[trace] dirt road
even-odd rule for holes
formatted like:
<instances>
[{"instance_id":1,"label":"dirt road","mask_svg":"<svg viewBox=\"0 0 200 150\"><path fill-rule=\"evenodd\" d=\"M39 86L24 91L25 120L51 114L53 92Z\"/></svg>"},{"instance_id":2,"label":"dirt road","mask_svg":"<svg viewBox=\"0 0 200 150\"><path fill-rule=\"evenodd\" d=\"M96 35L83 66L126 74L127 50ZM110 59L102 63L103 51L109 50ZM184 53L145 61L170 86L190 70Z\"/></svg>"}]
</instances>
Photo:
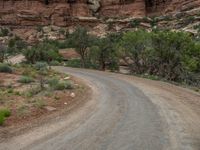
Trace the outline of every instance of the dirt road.
<instances>
[{"instance_id":1,"label":"dirt road","mask_svg":"<svg viewBox=\"0 0 200 150\"><path fill-rule=\"evenodd\" d=\"M55 118L55 122L45 124L21 135L12 138L0 144L0 149L3 150L61 150L200 150L200 95L192 91L161 82L157 81L152 81L135 77L128 76L117 74L86 70L66 68L62 67L56 67L55 69L84 79L93 90L92 98L81 107L73 111L70 115L64 116L61 118Z\"/></svg>"}]
</instances>

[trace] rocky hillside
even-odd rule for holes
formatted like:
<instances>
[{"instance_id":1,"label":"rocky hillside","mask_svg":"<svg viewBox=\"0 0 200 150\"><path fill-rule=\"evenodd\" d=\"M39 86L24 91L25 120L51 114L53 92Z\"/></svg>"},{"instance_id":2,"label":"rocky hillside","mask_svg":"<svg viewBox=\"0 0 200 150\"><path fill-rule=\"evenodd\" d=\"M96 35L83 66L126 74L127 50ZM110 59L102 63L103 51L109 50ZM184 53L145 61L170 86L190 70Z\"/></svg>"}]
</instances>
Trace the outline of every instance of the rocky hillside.
<instances>
[{"instance_id":1,"label":"rocky hillside","mask_svg":"<svg viewBox=\"0 0 200 150\"><path fill-rule=\"evenodd\" d=\"M91 29L91 33L101 36L110 31L118 31L131 28L135 28L135 24L145 28L150 28L155 24L161 27L190 30L193 26L197 26L200 19L200 0L2 0L0 3L0 22L1 28L8 28L9 32L13 33L25 40L29 42L35 42L44 38L48 37L52 39L62 39L66 31L72 32L75 26L82 25L89 27ZM163 16L156 19L151 16ZM6 39L4 38L0 38L1 41ZM139 21L135 18L140 18Z\"/></svg>"}]
</instances>

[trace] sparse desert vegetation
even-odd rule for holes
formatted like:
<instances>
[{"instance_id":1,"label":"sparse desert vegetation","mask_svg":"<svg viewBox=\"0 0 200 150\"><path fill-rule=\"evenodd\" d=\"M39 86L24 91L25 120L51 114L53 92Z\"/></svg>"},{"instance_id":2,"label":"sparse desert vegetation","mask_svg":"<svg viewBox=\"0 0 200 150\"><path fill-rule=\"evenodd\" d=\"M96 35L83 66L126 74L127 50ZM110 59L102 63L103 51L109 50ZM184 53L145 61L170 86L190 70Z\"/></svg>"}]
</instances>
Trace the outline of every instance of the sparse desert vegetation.
<instances>
[{"instance_id":1,"label":"sparse desert vegetation","mask_svg":"<svg viewBox=\"0 0 200 150\"><path fill-rule=\"evenodd\" d=\"M84 91L81 85L79 86L73 78L65 74L58 73L49 68L48 64L43 62L37 62L33 65L27 64L23 64L25 63L14 65L4 64L0 64L0 126L9 126L28 121L31 121L32 118L36 118L46 114L48 114L55 110L63 109L74 100L74 97L70 96L72 93L78 95Z\"/></svg>"}]
</instances>

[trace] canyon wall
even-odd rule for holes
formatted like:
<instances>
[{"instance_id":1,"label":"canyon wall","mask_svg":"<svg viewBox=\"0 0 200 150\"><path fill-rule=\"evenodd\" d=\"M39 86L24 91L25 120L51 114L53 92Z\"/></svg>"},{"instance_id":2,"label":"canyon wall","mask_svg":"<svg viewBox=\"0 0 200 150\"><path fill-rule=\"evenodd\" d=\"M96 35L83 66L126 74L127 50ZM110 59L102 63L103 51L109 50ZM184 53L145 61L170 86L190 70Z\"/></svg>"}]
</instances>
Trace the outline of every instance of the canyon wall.
<instances>
[{"instance_id":1,"label":"canyon wall","mask_svg":"<svg viewBox=\"0 0 200 150\"><path fill-rule=\"evenodd\" d=\"M27 26L33 26L40 25L44 26L47 25L66 26L71 23L73 18L80 17L108 17L106 18L113 17L143 17L147 15L158 15L172 12L177 11L181 11L186 10L200 6L200 0L0 0L0 25Z\"/></svg>"},{"instance_id":2,"label":"canyon wall","mask_svg":"<svg viewBox=\"0 0 200 150\"><path fill-rule=\"evenodd\" d=\"M200 0L156 0L158 1L154 1L152 6L147 7L147 15L164 15L170 13L180 12L189 10L194 9L200 7Z\"/></svg>"},{"instance_id":3,"label":"canyon wall","mask_svg":"<svg viewBox=\"0 0 200 150\"><path fill-rule=\"evenodd\" d=\"M65 26L73 20L70 19L77 17L91 17L96 15L108 17L128 17L132 16L139 17L145 15L145 4L143 0L136 0L128 4L123 4L119 1L113 0L104 0L100 3L100 2L96 3L90 0L90 2L85 0L70 1L62 0L58 1L54 0L55 1L50 1L46 5L45 1L39 0L20 0L16 1L10 0L5 1L0 1L0 24L3 25L29 26L42 25L48 25ZM101 8L100 9L100 4L101 4Z\"/></svg>"}]
</instances>

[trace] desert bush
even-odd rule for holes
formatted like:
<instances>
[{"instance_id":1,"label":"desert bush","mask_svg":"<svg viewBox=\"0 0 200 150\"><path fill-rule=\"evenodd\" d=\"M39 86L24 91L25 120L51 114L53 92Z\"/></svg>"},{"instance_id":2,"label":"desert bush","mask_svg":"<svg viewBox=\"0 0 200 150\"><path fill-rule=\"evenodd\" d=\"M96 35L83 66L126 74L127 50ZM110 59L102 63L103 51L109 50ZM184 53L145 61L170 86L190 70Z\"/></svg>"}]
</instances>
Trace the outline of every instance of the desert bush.
<instances>
[{"instance_id":1,"label":"desert bush","mask_svg":"<svg viewBox=\"0 0 200 150\"><path fill-rule=\"evenodd\" d=\"M196 85L198 78L199 80L200 64L200 44L194 40L189 34L181 32L164 31L156 30L152 32L148 32L141 30L133 32L128 32L124 34L118 47L120 56L123 59L127 62L132 73L139 74L148 74L151 76L157 76L163 78L167 80L179 82L185 82L190 84L192 83Z\"/></svg>"},{"instance_id":2,"label":"desert bush","mask_svg":"<svg viewBox=\"0 0 200 150\"><path fill-rule=\"evenodd\" d=\"M3 124L5 120L5 117L4 116L0 114L0 125L4 125Z\"/></svg>"},{"instance_id":3,"label":"desert bush","mask_svg":"<svg viewBox=\"0 0 200 150\"><path fill-rule=\"evenodd\" d=\"M8 73L12 73L13 71L13 70L9 65L4 63L0 63L0 72Z\"/></svg>"},{"instance_id":4,"label":"desert bush","mask_svg":"<svg viewBox=\"0 0 200 150\"><path fill-rule=\"evenodd\" d=\"M10 31L6 28L1 28L0 31L0 37L8 36L9 32Z\"/></svg>"},{"instance_id":5,"label":"desert bush","mask_svg":"<svg viewBox=\"0 0 200 150\"><path fill-rule=\"evenodd\" d=\"M56 77L54 77L48 80L48 82L49 86L52 87L57 84L59 83L59 79Z\"/></svg>"},{"instance_id":6,"label":"desert bush","mask_svg":"<svg viewBox=\"0 0 200 150\"><path fill-rule=\"evenodd\" d=\"M27 48L27 43L18 37L16 35L15 37L10 39L8 42L8 47L7 52L10 54L15 54L21 52L25 49Z\"/></svg>"},{"instance_id":7,"label":"desert bush","mask_svg":"<svg viewBox=\"0 0 200 150\"><path fill-rule=\"evenodd\" d=\"M22 76L18 81L18 82L27 84L35 81L34 80L32 77L26 76Z\"/></svg>"},{"instance_id":8,"label":"desert bush","mask_svg":"<svg viewBox=\"0 0 200 150\"><path fill-rule=\"evenodd\" d=\"M28 91L24 92L24 95L27 97L33 97L35 95L39 94L42 90L40 86L34 86L36 87L31 87Z\"/></svg>"},{"instance_id":9,"label":"desert bush","mask_svg":"<svg viewBox=\"0 0 200 150\"><path fill-rule=\"evenodd\" d=\"M39 43L39 44L27 49L23 51L23 55L24 55L28 62L33 64L37 62L38 61L44 61L49 63L54 60L60 61L61 57L58 52L58 48L54 45L49 43L50 42L41 42L43 43Z\"/></svg>"},{"instance_id":10,"label":"desert bush","mask_svg":"<svg viewBox=\"0 0 200 150\"><path fill-rule=\"evenodd\" d=\"M118 62L117 51L115 49L116 42L116 38L115 35L108 35L107 37L103 38L97 38L95 42L95 46L91 47L90 52L90 61L92 61L91 65L92 64L97 64L101 70L106 70L104 69L109 68L111 70L118 70L119 67Z\"/></svg>"},{"instance_id":11,"label":"desert bush","mask_svg":"<svg viewBox=\"0 0 200 150\"><path fill-rule=\"evenodd\" d=\"M70 82L66 81L60 81L59 83L54 86L54 90L59 90L72 89L72 84Z\"/></svg>"},{"instance_id":12,"label":"desert bush","mask_svg":"<svg viewBox=\"0 0 200 150\"><path fill-rule=\"evenodd\" d=\"M4 122L6 117L9 117L11 115L11 111L9 109L3 108L5 109L0 109L0 125L3 125Z\"/></svg>"},{"instance_id":13,"label":"desert bush","mask_svg":"<svg viewBox=\"0 0 200 150\"><path fill-rule=\"evenodd\" d=\"M11 111L9 109L5 108L4 109L0 109L0 114L1 114L5 117L9 117L11 115Z\"/></svg>"},{"instance_id":14,"label":"desert bush","mask_svg":"<svg viewBox=\"0 0 200 150\"><path fill-rule=\"evenodd\" d=\"M45 62L36 62L36 64L34 66L35 69L39 71L47 71L48 69L48 64Z\"/></svg>"},{"instance_id":15,"label":"desert bush","mask_svg":"<svg viewBox=\"0 0 200 150\"><path fill-rule=\"evenodd\" d=\"M68 60L66 64L66 66L71 67L77 68L81 68L82 66L82 61L79 59L70 59L72 60ZM98 69L99 67L99 65L95 62L94 64L91 59L93 59L89 56L91 58L87 58L87 60L85 62L85 68Z\"/></svg>"},{"instance_id":16,"label":"desert bush","mask_svg":"<svg viewBox=\"0 0 200 150\"><path fill-rule=\"evenodd\" d=\"M46 106L46 102L42 99L36 99L35 102L34 106L37 107L41 109L45 107Z\"/></svg>"},{"instance_id":17,"label":"desert bush","mask_svg":"<svg viewBox=\"0 0 200 150\"><path fill-rule=\"evenodd\" d=\"M66 64L66 66L78 68L82 67L81 66L81 60L79 59L70 59L72 60L68 60Z\"/></svg>"},{"instance_id":18,"label":"desert bush","mask_svg":"<svg viewBox=\"0 0 200 150\"><path fill-rule=\"evenodd\" d=\"M119 54L123 60L127 63L131 72L134 73L139 74L144 73L147 68L146 63L147 65L146 55L150 45L151 41L149 33L146 33L148 32L141 30L137 30L139 31L132 32L128 32L124 34L119 44Z\"/></svg>"},{"instance_id":19,"label":"desert bush","mask_svg":"<svg viewBox=\"0 0 200 150\"><path fill-rule=\"evenodd\" d=\"M46 39L45 41L44 39L44 43L49 44L59 49L62 49L67 48L67 42L65 41L60 41L56 40Z\"/></svg>"},{"instance_id":20,"label":"desert bush","mask_svg":"<svg viewBox=\"0 0 200 150\"><path fill-rule=\"evenodd\" d=\"M31 67L24 66L24 69L22 73L23 76L28 76L34 78L37 76L37 70L35 68Z\"/></svg>"},{"instance_id":21,"label":"desert bush","mask_svg":"<svg viewBox=\"0 0 200 150\"><path fill-rule=\"evenodd\" d=\"M131 20L130 23L131 27L135 28L139 26L141 22L141 20L137 19L133 19L135 20Z\"/></svg>"},{"instance_id":22,"label":"desert bush","mask_svg":"<svg viewBox=\"0 0 200 150\"><path fill-rule=\"evenodd\" d=\"M62 64L58 61L54 60L50 62L50 65L53 66L58 66Z\"/></svg>"},{"instance_id":23,"label":"desert bush","mask_svg":"<svg viewBox=\"0 0 200 150\"><path fill-rule=\"evenodd\" d=\"M49 80L48 83L51 89L55 90L59 90L72 89L73 88L71 83L68 81L61 81L57 78L53 78Z\"/></svg>"},{"instance_id":24,"label":"desert bush","mask_svg":"<svg viewBox=\"0 0 200 150\"><path fill-rule=\"evenodd\" d=\"M72 48L76 48L75 49L78 54L80 54L81 60L81 67L85 68L87 60L87 59L89 52L89 47L91 46L93 38L90 34L89 36L87 29L86 29L82 27L78 27L77 29L76 27L75 33L74 31L71 35L70 33L67 43L68 41L68 46Z\"/></svg>"},{"instance_id":25,"label":"desert bush","mask_svg":"<svg viewBox=\"0 0 200 150\"><path fill-rule=\"evenodd\" d=\"M3 63L6 57L7 49L3 44L0 44L0 62Z\"/></svg>"}]
</instances>

